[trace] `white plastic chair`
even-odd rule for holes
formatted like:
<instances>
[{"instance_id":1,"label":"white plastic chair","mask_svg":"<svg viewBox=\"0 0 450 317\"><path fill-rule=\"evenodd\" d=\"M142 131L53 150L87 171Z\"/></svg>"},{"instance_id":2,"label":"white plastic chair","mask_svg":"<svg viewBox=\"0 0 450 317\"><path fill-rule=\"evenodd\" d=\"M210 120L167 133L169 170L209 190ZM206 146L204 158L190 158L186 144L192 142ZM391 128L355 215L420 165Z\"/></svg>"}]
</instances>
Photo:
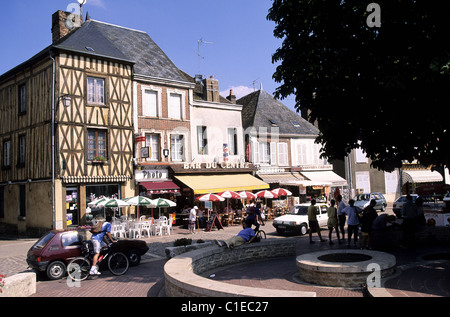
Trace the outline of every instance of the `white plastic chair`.
<instances>
[{"instance_id":1,"label":"white plastic chair","mask_svg":"<svg viewBox=\"0 0 450 317\"><path fill-rule=\"evenodd\" d=\"M168 236L169 235L170 235L172 229L173 219L172 217L168 217L170 218L166 221L163 221L162 226L162 233L166 232Z\"/></svg>"},{"instance_id":2,"label":"white plastic chair","mask_svg":"<svg viewBox=\"0 0 450 317\"><path fill-rule=\"evenodd\" d=\"M114 223L112 224L111 233L112 235L117 238L126 238L126 236L125 225L120 223Z\"/></svg>"},{"instance_id":3,"label":"white plastic chair","mask_svg":"<svg viewBox=\"0 0 450 317\"><path fill-rule=\"evenodd\" d=\"M153 228L153 232L155 236L162 236L162 221L160 219L156 219L152 227Z\"/></svg>"},{"instance_id":4,"label":"white plastic chair","mask_svg":"<svg viewBox=\"0 0 450 317\"><path fill-rule=\"evenodd\" d=\"M145 221L146 217L145 215L141 216L140 215L139 221L141 222Z\"/></svg>"},{"instance_id":5,"label":"white plastic chair","mask_svg":"<svg viewBox=\"0 0 450 317\"><path fill-rule=\"evenodd\" d=\"M134 221L129 223L129 235L130 239L134 239L140 237L141 237L141 224L138 222Z\"/></svg>"},{"instance_id":6,"label":"white plastic chair","mask_svg":"<svg viewBox=\"0 0 450 317\"><path fill-rule=\"evenodd\" d=\"M152 222L151 220L149 221L142 222L141 227L141 232L143 238L146 232L148 235L148 237L150 237L152 233Z\"/></svg>"}]
</instances>

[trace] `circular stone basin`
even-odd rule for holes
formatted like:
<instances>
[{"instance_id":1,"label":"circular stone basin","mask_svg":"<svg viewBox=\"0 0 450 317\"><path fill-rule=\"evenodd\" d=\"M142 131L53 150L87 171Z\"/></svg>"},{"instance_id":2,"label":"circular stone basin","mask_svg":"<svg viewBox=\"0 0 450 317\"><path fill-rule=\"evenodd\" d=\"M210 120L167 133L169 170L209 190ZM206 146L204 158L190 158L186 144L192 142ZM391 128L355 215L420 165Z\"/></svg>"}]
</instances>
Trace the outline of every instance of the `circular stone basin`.
<instances>
[{"instance_id":1,"label":"circular stone basin","mask_svg":"<svg viewBox=\"0 0 450 317\"><path fill-rule=\"evenodd\" d=\"M364 284L369 285L368 277L372 278L370 282L376 285L380 283L379 279L393 274L395 270L396 260L395 256L383 252L364 250L327 250L301 255L296 258L296 263L299 270L299 276L301 280L309 283L327 286L350 287L360 287Z\"/></svg>"}]
</instances>

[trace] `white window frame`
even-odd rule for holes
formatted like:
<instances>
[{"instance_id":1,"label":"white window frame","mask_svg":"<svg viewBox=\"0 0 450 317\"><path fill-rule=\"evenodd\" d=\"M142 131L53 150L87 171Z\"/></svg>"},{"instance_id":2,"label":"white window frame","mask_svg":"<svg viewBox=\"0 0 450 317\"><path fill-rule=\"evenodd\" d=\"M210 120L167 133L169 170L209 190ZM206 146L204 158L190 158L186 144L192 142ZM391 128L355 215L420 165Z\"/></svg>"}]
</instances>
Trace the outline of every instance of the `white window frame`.
<instances>
[{"instance_id":1,"label":"white window frame","mask_svg":"<svg viewBox=\"0 0 450 317\"><path fill-rule=\"evenodd\" d=\"M154 161L156 162L160 161L161 155L161 135L157 133L145 133L146 141L145 140L146 147L149 147L150 151L150 158L149 156L150 161Z\"/></svg>"},{"instance_id":2,"label":"white window frame","mask_svg":"<svg viewBox=\"0 0 450 317\"><path fill-rule=\"evenodd\" d=\"M207 131L209 129L205 126L197 126L197 153L200 155L208 155L208 135Z\"/></svg>"},{"instance_id":3,"label":"white window frame","mask_svg":"<svg viewBox=\"0 0 450 317\"><path fill-rule=\"evenodd\" d=\"M167 114L169 119L180 120L184 120L186 117L186 92L178 89L167 89ZM178 115L178 111L174 112L173 107L174 107L171 102L172 100L172 95L179 95L181 103L180 106L179 118Z\"/></svg>"},{"instance_id":4,"label":"white window frame","mask_svg":"<svg viewBox=\"0 0 450 317\"><path fill-rule=\"evenodd\" d=\"M259 142L259 161L261 164L265 164L269 165L271 162L271 147L269 142Z\"/></svg>"},{"instance_id":5,"label":"white window frame","mask_svg":"<svg viewBox=\"0 0 450 317\"><path fill-rule=\"evenodd\" d=\"M152 86L142 86L141 90L142 96L142 116L149 117L161 117L162 115L162 90L163 89ZM156 104L154 105L149 105L148 101L146 97L148 92L150 92L156 94ZM154 109L150 108L154 107Z\"/></svg>"},{"instance_id":6,"label":"white window frame","mask_svg":"<svg viewBox=\"0 0 450 317\"><path fill-rule=\"evenodd\" d=\"M184 161L185 149L185 139L186 139L185 135L181 134L171 134L170 136L171 154L170 152L171 161L176 162L180 162Z\"/></svg>"},{"instance_id":7,"label":"white window frame","mask_svg":"<svg viewBox=\"0 0 450 317\"><path fill-rule=\"evenodd\" d=\"M229 128L227 129L228 147L229 151L229 155L239 155L238 144L238 129L236 128Z\"/></svg>"}]
</instances>

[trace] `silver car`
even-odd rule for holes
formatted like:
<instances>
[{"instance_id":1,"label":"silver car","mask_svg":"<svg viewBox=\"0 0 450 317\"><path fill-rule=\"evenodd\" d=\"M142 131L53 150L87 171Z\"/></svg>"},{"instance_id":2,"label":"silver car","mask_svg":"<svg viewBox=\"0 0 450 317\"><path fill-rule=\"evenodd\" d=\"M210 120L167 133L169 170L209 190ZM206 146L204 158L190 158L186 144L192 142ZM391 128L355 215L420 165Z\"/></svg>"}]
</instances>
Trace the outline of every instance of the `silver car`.
<instances>
[{"instance_id":1,"label":"silver car","mask_svg":"<svg viewBox=\"0 0 450 317\"><path fill-rule=\"evenodd\" d=\"M376 204L374 208L375 210L379 210L380 212L384 212L387 206L386 200L382 193L376 192L372 192L374 193L364 193L356 195L353 199L355 201L354 206L364 209L366 207L367 207L372 199L376 200Z\"/></svg>"}]
</instances>

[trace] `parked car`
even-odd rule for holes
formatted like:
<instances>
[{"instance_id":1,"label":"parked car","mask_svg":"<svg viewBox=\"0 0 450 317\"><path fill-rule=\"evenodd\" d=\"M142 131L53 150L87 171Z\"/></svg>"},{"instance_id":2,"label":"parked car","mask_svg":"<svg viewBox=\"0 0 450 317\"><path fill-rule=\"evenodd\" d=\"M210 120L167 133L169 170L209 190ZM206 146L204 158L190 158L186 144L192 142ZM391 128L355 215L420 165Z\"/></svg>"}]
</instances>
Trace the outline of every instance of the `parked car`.
<instances>
[{"instance_id":1,"label":"parked car","mask_svg":"<svg viewBox=\"0 0 450 317\"><path fill-rule=\"evenodd\" d=\"M29 267L40 272L45 272L48 278L52 280L56 280L65 276L67 264L74 258L82 256L81 247L82 241L89 240L91 235L89 231L85 230L73 230L55 231L49 232L40 238L30 249L27 254L27 262ZM128 240L126 239L117 241L119 251L127 255L131 265L139 265L142 255L147 252L149 248L146 242L141 240Z\"/></svg>"},{"instance_id":2,"label":"parked car","mask_svg":"<svg viewBox=\"0 0 450 317\"><path fill-rule=\"evenodd\" d=\"M308 231L308 214L307 216L308 207L312 204L308 203L303 204L295 205L293 210L289 213L274 219L273 225L276 229L278 234L283 234L288 232L292 232L298 234L305 235ZM328 221L327 210L327 204L319 203L315 205L318 207L319 213L317 215L317 219L319 223L319 226L326 226Z\"/></svg>"},{"instance_id":3,"label":"parked car","mask_svg":"<svg viewBox=\"0 0 450 317\"><path fill-rule=\"evenodd\" d=\"M403 206L406 201L406 195L403 195L397 199L393 204L393 211L397 218L401 218L401 210ZM419 196L416 194L411 194L412 199L413 203L414 203Z\"/></svg>"},{"instance_id":4,"label":"parked car","mask_svg":"<svg viewBox=\"0 0 450 317\"><path fill-rule=\"evenodd\" d=\"M378 192L375 192L371 193L364 193L356 195L353 199L355 201L354 206L358 207L362 209L363 209L369 205L371 200L374 199L376 200L376 204L374 208L376 210L380 210L378 211L384 212L387 205L384 195Z\"/></svg>"}]
</instances>

